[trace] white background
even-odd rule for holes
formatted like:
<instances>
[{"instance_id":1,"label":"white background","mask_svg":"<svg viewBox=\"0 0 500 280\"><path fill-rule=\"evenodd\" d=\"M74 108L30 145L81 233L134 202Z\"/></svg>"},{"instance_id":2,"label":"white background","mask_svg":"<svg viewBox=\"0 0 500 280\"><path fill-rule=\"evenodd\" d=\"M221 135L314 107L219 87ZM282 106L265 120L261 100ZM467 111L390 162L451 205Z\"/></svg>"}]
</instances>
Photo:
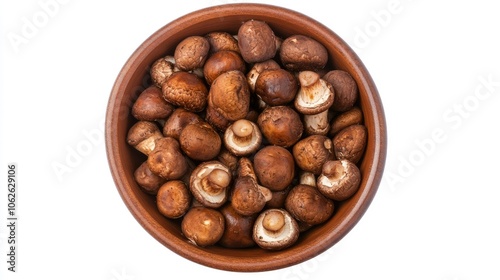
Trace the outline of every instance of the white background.
<instances>
[{"instance_id":1,"label":"white background","mask_svg":"<svg viewBox=\"0 0 500 280\"><path fill-rule=\"evenodd\" d=\"M499 279L500 247L500 190L499 175L500 138L498 121L500 117L500 17L493 1L366 0L356 1L326 1L259 1L297 10L326 24L352 46L373 76L384 104L388 127L388 152L384 178L373 202L361 221L342 241L316 258L289 268L260 273L234 273L207 268L182 258L162 246L135 221L118 195L108 168L103 133L104 117L109 95L116 76L129 56L147 37L170 21L186 13L209 6L243 1L208 0L204 1L113 1L41 0L12 1L2 1L0 9L1 26L0 165L1 182L0 279L79 279L134 280L200 276L209 279L308 279L326 278L345 279L420 279L435 280ZM17 210L18 222L17 273L7 271L6 183L7 165L10 161L18 164Z\"/></svg>"}]
</instances>

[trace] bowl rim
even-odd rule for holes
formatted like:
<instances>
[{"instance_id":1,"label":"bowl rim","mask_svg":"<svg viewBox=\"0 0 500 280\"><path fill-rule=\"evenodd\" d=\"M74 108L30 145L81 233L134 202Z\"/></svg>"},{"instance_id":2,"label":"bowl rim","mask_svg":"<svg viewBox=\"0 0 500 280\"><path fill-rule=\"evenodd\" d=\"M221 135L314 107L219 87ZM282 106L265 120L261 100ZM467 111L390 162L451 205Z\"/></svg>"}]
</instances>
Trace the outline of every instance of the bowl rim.
<instances>
[{"instance_id":1,"label":"bowl rim","mask_svg":"<svg viewBox=\"0 0 500 280\"><path fill-rule=\"evenodd\" d=\"M133 216L149 234L166 247L175 253L191 261L210 267L223 270L252 272L274 270L297 264L321 254L343 238L360 220L373 200L381 181L387 153L387 137L385 115L380 96L372 78L365 66L357 55L346 42L327 26L306 15L284 7L267 4L243 3L233 3L207 7L191 12L171 21L152 34L133 52L120 71L116 79L110 94L106 115L105 138L108 163L115 185L122 199ZM147 222L143 215L150 215L137 200L127 194L128 182L120 176L124 170L122 163L118 160L121 156L116 144L118 136L114 129L113 125L117 120L116 112L121 93L133 71L133 66L138 64L142 54L155 47L156 41L162 34L180 26L218 17L218 14L225 14L230 13L234 14L245 15L265 15L266 17L294 19L299 24L303 24L312 28L316 36L323 36L334 40L341 56L358 70L354 75L359 87L365 88L367 92L365 103L372 108L373 120L373 144L375 148L373 158L368 167L370 172L364 174L367 186L341 223L338 229L332 231L325 238L325 242L304 248L300 251L290 248L293 258L280 258L272 254L251 258L242 258L235 261L234 256L222 256L184 242L182 245L171 238L175 237L166 230L162 230L161 225Z\"/></svg>"}]
</instances>

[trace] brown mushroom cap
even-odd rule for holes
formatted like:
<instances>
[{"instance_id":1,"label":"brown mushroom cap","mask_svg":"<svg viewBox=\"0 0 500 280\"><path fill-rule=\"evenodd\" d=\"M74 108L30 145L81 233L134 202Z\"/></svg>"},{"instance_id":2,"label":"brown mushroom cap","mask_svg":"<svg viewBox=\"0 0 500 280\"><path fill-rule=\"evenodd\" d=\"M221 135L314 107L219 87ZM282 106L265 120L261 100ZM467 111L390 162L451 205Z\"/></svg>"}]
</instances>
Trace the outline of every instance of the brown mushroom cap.
<instances>
[{"instance_id":1,"label":"brown mushroom cap","mask_svg":"<svg viewBox=\"0 0 500 280\"><path fill-rule=\"evenodd\" d=\"M249 20L240 25L237 36L238 36L238 45L243 59L248 63L261 62L273 58L277 51L276 40L274 32L266 22L257 20Z\"/></svg>"},{"instance_id":2,"label":"brown mushroom cap","mask_svg":"<svg viewBox=\"0 0 500 280\"><path fill-rule=\"evenodd\" d=\"M331 125L329 131L329 135L332 137L340 131L345 128L351 125L358 124L362 124L363 122L363 114L360 108L355 106L348 110L336 116L331 123Z\"/></svg>"},{"instance_id":3,"label":"brown mushroom cap","mask_svg":"<svg viewBox=\"0 0 500 280\"><path fill-rule=\"evenodd\" d=\"M164 183L159 189L156 198L157 207L160 213L169 218L175 219L181 217L189 210L191 203L191 194L188 189L188 188L184 182L179 180L171 180Z\"/></svg>"},{"instance_id":4,"label":"brown mushroom cap","mask_svg":"<svg viewBox=\"0 0 500 280\"><path fill-rule=\"evenodd\" d=\"M232 177L231 172L227 166L218 161L207 161L200 164L191 172L189 188L195 199L205 206L212 208L217 208L223 205L228 200L228 190Z\"/></svg>"},{"instance_id":5,"label":"brown mushroom cap","mask_svg":"<svg viewBox=\"0 0 500 280\"><path fill-rule=\"evenodd\" d=\"M214 209L203 207L194 207L187 212L182 220L181 229L184 236L192 243L197 246L204 247L216 244L223 235L225 227L225 220L223 215L218 211Z\"/></svg>"},{"instance_id":6,"label":"brown mushroom cap","mask_svg":"<svg viewBox=\"0 0 500 280\"><path fill-rule=\"evenodd\" d=\"M231 204L235 211L241 215L247 216L255 214L261 211L265 206L267 201L271 200L271 192L267 189L263 187L258 185L256 181L250 176L239 176L236 180L231 196Z\"/></svg>"},{"instance_id":7,"label":"brown mushroom cap","mask_svg":"<svg viewBox=\"0 0 500 280\"><path fill-rule=\"evenodd\" d=\"M212 54L205 63L203 67L203 73L206 81L210 86L214 80L221 74L228 71L233 70L238 70L242 72L246 72L246 65L244 61L238 53L233 51L227 50L222 50Z\"/></svg>"},{"instance_id":8,"label":"brown mushroom cap","mask_svg":"<svg viewBox=\"0 0 500 280\"><path fill-rule=\"evenodd\" d=\"M307 185L297 185L290 190L285 202L285 209L296 219L307 224L314 225L320 224L326 221L332 216L334 209L334 205L332 201L324 196L317 188Z\"/></svg>"},{"instance_id":9,"label":"brown mushroom cap","mask_svg":"<svg viewBox=\"0 0 500 280\"><path fill-rule=\"evenodd\" d=\"M252 68L248 71L247 75L247 80L249 85L252 92L255 90L255 86L257 79L260 74L266 70L280 69L281 68L279 64L274 60L270 59L265 61L253 64Z\"/></svg>"},{"instance_id":10,"label":"brown mushroom cap","mask_svg":"<svg viewBox=\"0 0 500 280\"><path fill-rule=\"evenodd\" d=\"M361 174L359 168L353 163L347 160L337 160L333 161L329 161L324 164L322 174L318 177L317 184L317 188L322 194L331 199L338 201L344 200L352 196L359 188L361 180Z\"/></svg>"},{"instance_id":11,"label":"brown mushroom cap","mask_svg":"<svg viewBox=\"0 0 500 280\"><path fill-rule=\"evenodd\" d=\"M180 136L181 131L189 124L191 124L203 122L203 119L197 114L186 110L182 108L176 108L170 116L165 122L163 129L163 135L172 137L178 140Z\"/></svg>"},{"instance_id":12,"label":"brown mushroom cap","mask_svg":"<svg viewBox=\"0 0 500 280\"><path fill-rule=\"evenodd\" d=\"M302 136L304 129L302 122L298 113L288 106L272 106L267 108L259 115L257 123L263 135L271 144L285 147L289 147L296 143Z\"/></svg>"},{"instance_id":13,"label":"brown mushroom cap","mask_svg":"<svg viewBox=\"0 0 500 280\"><path fill-rule=\"evenodd\" d=\"M151 66L150 73L153 84L157 87L161 89L164 82L175 72L181 71L175 66L175 60L173 56L168 55L155 61Z\"/></svg>"},{"instance_id":14,"label":"brown mushroom cap","mask_svg":"<svg viewBox=\"0 0 500 280\"><path fill-rule=\"evenodd\" d=\"M279 146L266 146L258 151L255 155L253 160L255 173L261 185L268 188L272 191L278 191L283 190L291 184L295 175L295 164L293 156L287 149Z\"/></svg>"},{"instance_id":15,"label":"brown mushroom cap","mask_svg":"<svg viewBox=\"0 0 500 280\"><path fill-rule=\"evenodd\" d=\"M154 122L146 121L138 121L132 125L127 134L127 143L139 151L148 156L155 147L155 141L163 136L158 127Z\"/></svg>"},{"instance_id":16,"label":"brown mushroom cap","mask_svg":"<svg viewBox=\"0 0 500 280\"><path fill-rule=\"evenodd\" d=\"M333 139L334 152L337 159L345 159L349 160L354 163L356 163L360 160L364 153L367 142L367 130L365 126L360 124L361 125L352 125L345 128L338 132Z\"/></svg>"},{"instance_id":17,"label":"brown mushroom cap","mask_svg":"<svg viewBox=\"0 0 500 280\"><path fill-rule=\"evenodd\" d=\"M255 243L252 237L253 225L257 216L255 215L246 216L238 214L230 204L227 204L220 209L220 211L225 219L225 229L224 233L222 237L218 242L221 246L229 248L244 248L251 247L255 245Z\"/></svg>"},{"instance_id":18,"label":"brown mushroom cap","mask_svg":"<svg viewBox=\"0 0 500 280\"><path fill-rule=\"evenodd\" d=\"M227 128L224 134L224 144L227 150L237 156L244 156L249 155L257 151L260 146L262 142L262 135L257 125L257 124L245 119L241 119L236 121Z\"/></svg>"},{"instance_id":19,"label":"brown mushroom cap","mask_svg":"<svg viewBox=\"0 0 500 280\"><path fill-rule=\"evenodd\" d=\"M334 97L335 97L332 86L320 77L318 73L311 71L300 71L299 76L300 88L296 96L294 104L297 111L307 115L314 115L328 110L334 102Z\"/></svg>"},{"instance_id":20,"label":"brown mushroom cap","mask_svg":"<svg viewBox=\"0 0 500 280\"><path fill-rule=\"evenodd\" d=\"M205 37L208 41L210 45L210 52L213 53L223 50L227 50L234 51L238 53L240 53L237 40L234 36L227 32L218 31L214 31L207 34Z\"/></svg>"},{"instance_id":21,"label":"brown mushroom cap","mask_svg":"<svg viewBox=\"0 0 500 280\"><path fill-rule=\"evenodd\" d=\"M154 149L148 156L147 163L150 170L155 174L167 180L173 180L180 179L188 171L188 164L186 159L182 153L181 153L178 141L170 137L164 137L156 140Z\"/></svg>"},{"instance_id":22,"label":"brown mushroom cap","mask_svg":"<svg viewBox=\"0 0 500 280\"><path fill-rule=\"evenodd\" d=\"M233 121L244 118L249 111L250 103L250 90L245 76L242 71L232 70L220 74L213 82L209 92L207 113L208 115L208 109L211 109L218 113L223 118L229 121Z\"/></svg>"},{"instance_id":23,"label":"brown mushroom cap","mask_svg":"<svg viewBox=\"0 0 500 280\"><path fill-rule=\"evenodd\" d=\"M180 69L186 71L194 70L194 69L202 67L206 60L210 49L210 45L208 41L205 37L199 36L189 36L181 41L176 47L174 54L174 58L176 62L176 66Z\"/></svg>"},{"instance_id":24,"label":"brown mushroom cap","mask_svg":"<svg viewBox=\"0 0 500 280\"><path fill-rule=\"evenodd\" d=\"M255 93L267 104L271 106L285 105L294 100L299 88L298 82L294 75L285 69L275 69L264 71L259 75L255 83Z\"/></svg>"},{"instance_id":25,"label":"brown mushroom cap","mask_svg":"<svg viewBox=\"0 0 500 280\"><path fill-rule=\"evenodd\" d=\"M341 70L331 70L324 75L323 78L325 80L333 86L335 95L335 101L331 108L335 111L343 112L348 110L353 107L356 102L358 98L358 90L356 82L353 78L348 72Z\"/></svg>"},{"instance_id":26,"label":"brown mushroom cap","mask_svg":"<svg viewBox=\"0 0 500 280\"><path fill-rule=\"evenodd\" d=\"M162 90L164 99L172 104L183 108L189 111L198 112L202 111L205 107L207 103L208 89L203 80L201 80L196 74L181 71L173 74L163 83Z\"/></svg>"},{"instance_id":27,"label":"brown mushroom cap","mask_svg":"<svg viewBox=\"0 0 500 280\"><path fill-rule=\"evenodd\" d=\"M131 112L132 114L137 120L154 121L168 118L174 110L174 106L165 100L162 93L161 89L155 86L151 86L142 91L133 105Z\"/></svg>"},{"instance_id":28,"label":"brown mushroom cap","mask_svg":"<svg viewBox=\"0 0 500 280\"><path fill-rule=\"evenodd\" d=\"M297 241L299 234L299 230L298 225L294 218L284 209L269 209L262 212L257 218L254 224L253 233L253 238L259 247L270 250L280 250L291 246Z\"/></svg>"},{"instance_id":29,"label":"brown mushroom cap","mask_svg":"<svg viewBox=\"0 0 500 280\"><path fill-rule=\"evenodd\" d=\"M147 193L151 194L156 195L160 187L166 180L157 175L152 172L149 168L145 160L134 172L134 177L136 181L141 188L143 190Z\"/></svg>"},{"instance_id":30,"label":"brown mushroom cap","mask_svg":"<svg viewBox=\"0 0 500 280\"><path fill-rule=\"evenodd\" d=\"M293 156L298 167L305 171L309 171L316 175L320 174L324 163L329 160L333 160L334 158L333 147L332 140L326 136L320 135L312 135L298 141L293 147Z\"/></svg>"},{"instance_id":31,"label":"brown mushroom cap","mask_svg":"<svg viewBox=\"0 0 500 280\"><path fill-rule=\"evenodd\" d=\"M180 132L179 141L182 151L190 158L194 160L205 161L213 159L219 154L222 143L220 136L211 125L205 122L201 122L197 123L189 124Z\"/></svg>"},{"instance_id":32,"label":"brown mushroom cap","mask_svg":"<svg viewBox=\"0 0 500 280\"><path fill-rule=\"evenodd\" d=\"M307 36L301 35L292 35L284 40L281 44L280 51L279 53L281 61L285 68L292 71L302 71L307 70L316 71L324 68L328 60L328 53L326 48L316 40Z\"/></svg>"}]
</instances>

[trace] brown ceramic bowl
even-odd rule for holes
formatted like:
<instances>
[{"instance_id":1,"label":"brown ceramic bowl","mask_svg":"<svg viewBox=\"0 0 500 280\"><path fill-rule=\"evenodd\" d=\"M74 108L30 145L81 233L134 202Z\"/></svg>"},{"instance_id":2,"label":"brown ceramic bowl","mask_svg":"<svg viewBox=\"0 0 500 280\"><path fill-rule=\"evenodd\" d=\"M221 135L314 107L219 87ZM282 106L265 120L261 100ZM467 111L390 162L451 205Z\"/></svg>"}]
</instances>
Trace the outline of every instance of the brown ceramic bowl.
<instances>
[{"instance_id":1,"label":"brown ceramic bowl","mask_svg":"<svg viewBox=\"0 0 500 280\"><path fill-rule=\"evenodd\" d=\"M382 176L386 153L386 126L382 103L374 83L367 70L356 54L342 39L326 26L301 13L280 7L257 4L229 4L199 10L181 17L169 23L153 34L133 53L118 75L111 93L107 109L105 134L107 155L111 172L120 195L127 207L139 223L155 238L162 244L179 255L202 265L223 270L236 271L265 271L287 267L310 259L330 248L348 233L362 217L374 197ZM279 251L269 251L258 248L242 249L231 249L215 246L205 248L197 247L187 242L181 233L179 221L170 220L162 216L156 208L155 198L140 190L133 177L134 170L145 160L144 156L126 143L127 131L136 120L130 114L131 107L138 94L150 84L148 77L149 68L155 60L172 52L178 42L190 35L202 35L212 31L225 31L236 34L241 23L250 19L262 20L268 23L277 35L283 38L295 34L304 34L312 37L324 45L329 51L329 67L348 71L355 79L359 88L359 104L363 111L365 124L368 130L368 142L365 154L360 166L363 176L360 188L354 196L345 202L336 205L334 216L326 223L302 234L296 244L287 249Z\"/></svg>"}]
</instances>

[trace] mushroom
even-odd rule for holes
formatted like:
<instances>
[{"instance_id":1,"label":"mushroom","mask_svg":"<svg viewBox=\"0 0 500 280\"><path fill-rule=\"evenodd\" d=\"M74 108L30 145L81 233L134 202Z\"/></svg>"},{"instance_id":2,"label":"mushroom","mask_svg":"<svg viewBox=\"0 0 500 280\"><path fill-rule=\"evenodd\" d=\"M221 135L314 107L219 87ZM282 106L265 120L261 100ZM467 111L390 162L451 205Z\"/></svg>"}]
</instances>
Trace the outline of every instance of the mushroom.
<instances>
[{"instance_id":1,"label":"mushroom","mask_svg":"<svg viewBox=\"0 0 500 280\"><path fill-rule=\"evenodd\" d=\"M175 72L181 71L175 65L175 60L173 56L168 55L155 61L151 66L150 73L153 84L157 87L161 89L164 82Z\"/></svg>"},{"instance_id":2,"label":"mushroom","mask_svg":"<svg viewBox=\"0 0 500 280\"><path fill-rule=\"evenodd\" d=\"M192 171L190 178L190 182L189 186L192 193L196 200L206 207L217 208L223 205L227 201L228 195L228 188L230 185L232 178L229 168L218 161L207 161L200 164Z\"/></svg>"},{"instance_id":3,"label":"mushroom","mask_svg":"<svg viewBox=\"0 0 500 280\"><path fill-rule=\"evenodd\" d=\"M134 172L134 176L135 180L141 188L144 191L149 194L156 195L160 186L166 181L163 178L153 173L149 168L145 160Z\"/></svg>"},{"instance_id":4,"label":"mushroom","mask_svg":"<svg viewBox=\"0 0 500 280\"><path fill-rule=\"evenodd\" d=\"M257 178L261 185L273 191L279 191L283 190L291 184L295 175L295 164L293 156L288 150L282 147L270 145L259 150L255 155L253 160L253 164Z\"/></svg>"},{"instance_id":5,"label":"mushroom","mask_svg":"<svg viewBox=\"0 0 500 280\"><path fill-rule=\"evenodd\" d=\"M299 184L305 185L309 185L315 187L316 187L316 175L311 172L302 170L299 175Z\"/></svg>"},{"instance_id":6,"label":"mushroom","mask_svg":"<svg viewBox=\"0 0 500 280\"><path fill-rule=\"evenodd\" d=\"M207 59L210 48L210 44L206 38L201 36L189 36L181 41L176 47L174 53L174 57L177 67L182 70L187 71L193 70L197 68L201 68Z\"/></svg>"},{"instance_id":7,"label":"mushroom","mask_svg":"<svg viewBox=\"0 0 500 280\"><path fill-rule=\"evenodd\" d=\"M239 158L232 153L224 147L221 147L221 150L217 157L218 162L219 161L230 169L232 175L236 176L237 175L237 171Z\"/></svg>"},{"instance_id":8,"label":"mushroom","mask_svg":"<svg viewBox=\"0 0 500 280\"><path fill-rule=\"evenodd\" d=\"M163 129L163 135L172 137L179 141L180 134L183 129L189 124L191 124L203 122L203 119L197 114L186 110L182 108L176 108L170 116L165 122Z\"/></svg>"},{"instance_id":9,"label":"mushroom","mask_svg":"<svg viewBox=\"0 0 500 280\"><path fill-rule=\"evenodd\" d=\"M208 90L203 80L196 75L191 73L181 71L172 74L163 84L162 89L164 99L172 104L193 112L200 112L205 108L207 101Z\"/></svg>"},{"instance_id":10,"label":"mushroom","mask_svg":"<svg viewBox=\"0 0 500 280\"><path fill-rule=\"evenodd\" d=\"M218 243L219 244L224 247L231 248L247 248L256 245L252 237L253 226L257 215L253 215L247 216L241 215L235 211L231 204L227 204L220 209L220 211L225 219L225 229L223 234L221 238Z\"/></svg>"},{"instance_id":11,"label":"mushroom","mask_svg":"<svg viewBox=\"0 0 500 280\"><path fill-rule=\"evenodd\" d=\"M180 147L185 154L190 158L194 160L203 161L214 159L219 154L222 143L221 139L219 135L210 124L203 121L196 123L188 124L181 132L179 138Z\"/></svg>"},{"instance_id":12,"label":"mushroom","mask_svg":"<svg viewBox=\"0 0 500 280\"><path fill-rule=\"evenodd\" d=\"M312 186L299 184L291 189L285 201L285 209L298 221L310 225L318 225L328 220L332 216L334 209L334 205L332 201L324 196L318 189Z\"/></svg>"},{"instance_id":13,"label":"mushroom","mask_svg":"<svg viewBox=\"0 0 500 280\"><path fill-rule=\"evenodd\" d=\"M333 142L334 152L337 159L345 159L349 160L354 163L358 163L364 153L365 148L367 143L367 130L364 125L358 124L360 125L351 125L343 129L335 135L332 141Z\"/></svg>"},{"instance_id":14,"label":"mushroom","mask_svg":"<svg viewBox=\"0 0 500 280\"><path fill-rule=\"evenodd\" d=\"M250 106L250 90L245 76L242 71L234 70L230 70L219 75L213 82L210 88L208 97L207 114L207 121L216 127L225 130L230 123L243 118L248 114Z\"/></svg>"},{"instance_id":15,"label":"mushroom","mask_svg":"<svg viewBox=\"0 0 500 280\"><path fill-rule=\"evenodd\" d=\"M322 174L318 177L317 184L317 188L322 194L331 199L338 201L344 200L352 196L359 188L361 180L361 174L359 169L353 162L346 160L337 160L333 161L329 161L324 164Z\"/></svg>"},{"instance_id":16,"label":"mushroom","mask_svg":"<svg viewBox=\"0 0 500 280\"><path fill-rule=\"evenodd\" d=\"M181 218L189 209L191 204L191 194L188 188L184 182L179 180L171 180L164 183L159 189L156 197L156 201L157 207L160 213L166 217L173 219Z\"/></svg>"},{"instance_id":17,"label":"mushroom","mask_svg":"<svg viewBox=\"0 0 500 280\"><path fill-rule=\"evenodd\" d=\"M258 184L256 175L253 168L252 163L248 158L243 157L239 159L238 175L231 196L231 204L235 211L241 215L248 216L258 213L265 207L267 201L271 200L272 194L270 190Z\"/></svg>"},{"instance_id":18,"label":"mushroom","mask_svg":"<svg viewBox=\"0 0 500 280\"><path fill-rule=\"evenodd\" d=\"M203 74L207 83L211 85L214 80L221 74L228 71L233 70L238 70L242 72L246 72L246 65L244 61L241 57L239 53L229 50L222 50L214 53L208 58L203 67Z\"/></svg>"},{"instance_id":19,"label":"mushroom","mask_svg":"<svg viewBox=\"0 0 500 280\"><path fill-rule=\"evenodd\" d=\"M205 35L205 37L208 41L210 45L210 52L213 53L223 50L227 50L234 51L238 53L240 53L237 40L234 36L227 32L219 31L215 31L209 33Z\"/></svg>"},{"instance_id":20,"label":"mushroom","mask_svg":"<svg viewBox=\"0 0 500 280\"><path fill-rule=\"evenodd\" d=\"M224 144L227 150L237 156L244 156L249 155L257 151L260 146L262 142L262 135L257 125L257 124L245 119L241 119L236 121L227 128L224 134Z\"/></svg>"},{"instance_id":21,"label":"mushroom","mask_svg":"<svg viewBox=\"0 0 500 280\"><path fill-rule=\"evenodd\" d=\"M338 132L347 127L351 125L358 124L362 124L363 122L363 114L360 108L355 106L348 110L336 116L331 123L330 127L329 134L331 137L335 136Z\"/></svg>"},{"instance_id":22,"label":"mushroom","mask_svg":"<svg viewBox=\"0 0 500 280\"><path fill-rule=\"evenodd\" d=\"M278 49L276 37L273 31L266 22L258 20L249 20L240 25L238 32L238 45L243 59L248 63L253 63L265 61L274 57Z\"/></svg>"},{"instance_id":23,"label":"mushroom","mask_svg":"<svg viewBox=\"0 0 500 280\"><path fill-rule=\"evenodd\" d=\"M188 164L185 156L181 153L178 141L171 137L165 137L155 140L155 147L148 156L147 163L150 170L155 174L167 180L174 180L182 178L188 169Z\"/></svg>"},{"instance_id":24,"label":"mushroom","mask_svg":"<svg viewBox=\"0 0 500 280\"><path fill-rule=\"evenodd\" d=\"M356 82L352 76L348 72L341 70L331 70L325 74L322 78L333 86L335 95L335 102L332 106L332 110L342 112L346 111L353 107L357 100L358 96L358 90Z\"/></svg>"},{"instance_id":25,"label":"mushroom","mask_svg":"<svg viewBox=\"0 0 500 280\"><path fill-rule=\"evenodd\" d=\"M254 92L257 79L260 74L266 70L280 69L281 68L279 64L274 60L270 59L265 61L253 64L252 68L248 72L246 76L247 77L247 81L249 85L252 92Z\"/></svg>"},{"instance_id":26,"label":"mushroom","mask_svg":"<svg viewBox=\"0 0 500 280\"><path fill-rule=\"evenodd\" d=\"M329 160L333 160L334 158L333 147L332 140L326 136L322 135L311 135L305 138L304 138L299 141L294 145L292 150L293 156L297 165L301 170L310 172L316 175L320 174L324 163Z\"/></svg>"},{"instance_id":27,"label":"mushroom","mask_svg":"<svg viewBox=\"0 0 500 280\"><path fill-rule=\"evenodd\" d=\"M296 96L294 104L297 111L304 114L304 126L307 134L316 134L325 135L329 132L328 110L334 102L334 95L333 88L329 83L322 79L320 77L318 73L311 71L301 71L299 75L300 88Z\"/></svg>"},{"instance_id":28,"label":"mushroom","mask_svg":"<svg viewBox=\"0 0 500 280\"><path fill-rule=\"evenodd\" d=\"M295 144L302 136L304 128L299 115L295 110L287 106L272 106L263 110L259 116L257 123L263 135L269 143L284 147L289 147Z\"/></svg>"},{"instance_id":29,"label":"mushroom","mask_svg":"<svg viewBox=\"0 0 500 280\"><path fill-rule=\"evenodd\" d=\"M168 102L163 98L161 89L155 86L150 86L140 93L137 99L134 103L131 110L131 114L138 120L149 121L155 121L162 120L167 118L171 115L174 110L174 106Z\"/></svg>"},{"instance_id":30,"label":"mushroom","mask_svg":"<svg viewBox=\"0 0 500 280\"><path fill-rule=\"evenodd\" d=\"M285 105L293 101L299 88L297 78L287 70L279 68L281 69L272 69L263 71L257 78L256 80L254 89L257 96L268 105L272 106Z\"/></svg>"},{"instance_id":31,"label":"mushroom","mask_svg":"<svg viewBox=\"0 0 500 280\"><path fill-rule=\"evenodd\" d=\"M197 246L204 247L216 244L221 238L224 232L225 226L225 220L223 215L217 210L205 207L193 207L184 216L181 223L181 230L183 234L188 240L190 242Z\"/></svg>"},{"instance_id":32,"label":"mushroom","mask_svg":"<svg viewBox=\"0 0 500 280\"><path fill-rule=\"evenodd\" d=\"M127 143L145 155L149 155L155 147L155 141L163 136L158 127L155 123L148 121L138 121L132 125L132 127L128 130L127 139Z\"/></svg>"},{"instance_id":33,"label":"mushroom","mask_svg":"<svg viewBox=\"0 0 500 280\"><path fill-rule=\"evenodd\" d=\"M284 209L267 209L258 216L255 222L253 230L253 239L260 248L271 250L279 250L284 249L292 245L297 241L299 234L299 230L298 225L294 218Z\"/></svg>"},{"instance_id":34,"label":"mushroom","mask_svg":"<svg viewBox=\"0 0 500 280\"><path fill-rule=\"evenodd\" d=\"M316 71L324 68L328 60L328 53L326 48L321 43L310 37L303 35L292 35L284 40L281 44L279 54L281 61L285 68L291 71L303 71L305 70Z\"/></svg>"}]
</instances>

